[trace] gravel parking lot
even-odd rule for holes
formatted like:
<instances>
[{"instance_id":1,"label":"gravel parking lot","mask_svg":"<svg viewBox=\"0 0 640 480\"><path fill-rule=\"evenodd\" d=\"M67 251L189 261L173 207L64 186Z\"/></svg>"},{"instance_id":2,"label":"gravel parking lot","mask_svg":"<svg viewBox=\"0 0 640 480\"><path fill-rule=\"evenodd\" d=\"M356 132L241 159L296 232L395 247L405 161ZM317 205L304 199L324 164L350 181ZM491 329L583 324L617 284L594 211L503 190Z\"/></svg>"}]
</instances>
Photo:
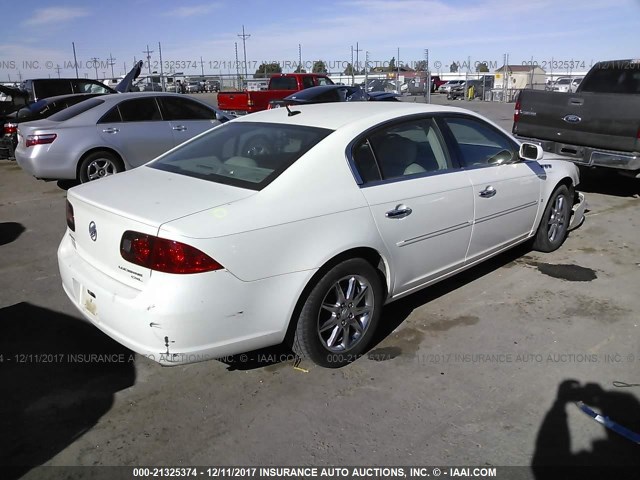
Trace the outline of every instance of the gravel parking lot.
<instances>
[{"instance_id":1,"label":"gravel parking lot","mask_svg":"<svg viewBox=\"0 0 640 480\"><path fill-rule=\"evenodd\" d=\"M540 254L521 247L451 279L385 307L383 328L369 354L340 370L323 369L304 362L298 368L285 348L272 348L227 360L165 368L135 355L84 322L62 293L55 252L65 229L64 206L67 184L46 183L27 176L14 162L0 162L0 368L1 465L22 466L12 473L14 478L50 478L50 473L32 466L94 465L435 465L524 466L553 462L563 464L640 465L638 446L601 426L573 405L579 399L632 430L640 433L640 387L616 387L614 381L640 384L640 295L639 181L619 177L585 174L582 186L590 206L585 223L553 254ZM510 130L513 105L445 100L436 94L433 101L472 108ZM203 94L194 96L215 103L215 95Z\"/></svg>"}]
</instances>

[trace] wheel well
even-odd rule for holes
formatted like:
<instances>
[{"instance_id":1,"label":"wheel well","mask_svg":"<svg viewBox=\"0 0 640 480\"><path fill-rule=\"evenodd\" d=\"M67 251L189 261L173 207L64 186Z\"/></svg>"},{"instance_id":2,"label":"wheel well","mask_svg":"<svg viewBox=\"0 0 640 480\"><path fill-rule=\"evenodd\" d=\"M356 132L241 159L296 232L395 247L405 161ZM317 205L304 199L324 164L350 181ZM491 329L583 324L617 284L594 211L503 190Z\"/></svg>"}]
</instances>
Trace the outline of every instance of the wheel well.
<instances>
[{"instance_id":1,"label":"wheel well","mask_svg":"<svg viewBox=\"0 0 640 480\"><path fill-rule=\"evenodd\" d=\"M307 296L322 276L332 268L343 261L354 258L361 258L365 260L373 266L379 274L384 294L384 300L388 294L390 277L387 264L379 252L372 248L368 247L359 247L344 251L330 259L321 267L318 270L307 283L297 301L290 320L284 342L290 345L296 328L296 319L299 315Z\"/></svg>"},{"instance_id":2,"label":"wheel well","mask_svg":"<svg viewBox=\"0 0 640 480\"><path fill-rule=\"evenodd\" d=\"M120 164L123 170L125 169L125 165L123 160L119 153L112 149L108 147L96 147L89 150L82 155L77 164L76 171L76 178L79 178L80 171L80 167L85 158L90 155L97 152L103 152L101 151L107 152L113 155Z\"/></svg>"}]
</instances>

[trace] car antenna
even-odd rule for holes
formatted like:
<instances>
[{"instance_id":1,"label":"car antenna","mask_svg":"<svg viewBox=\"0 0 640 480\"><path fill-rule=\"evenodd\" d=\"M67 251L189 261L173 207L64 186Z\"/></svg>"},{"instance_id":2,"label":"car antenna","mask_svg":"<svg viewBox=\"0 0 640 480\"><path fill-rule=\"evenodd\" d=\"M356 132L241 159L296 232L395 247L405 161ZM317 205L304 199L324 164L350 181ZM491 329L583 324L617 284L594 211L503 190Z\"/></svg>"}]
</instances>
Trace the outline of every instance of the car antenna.
<instances>
[{"instance_id":1,"label":"car antenna","mask_svg":"<svg viewBox=\"0 0 640 480\"><path fill-rule=\"evenodd\" d=\"M285 105L285 107L288 113L289 118L290 117L301 113L301 111L291 111L289 107L289 105Z\"/></svg>"}]
</instances>

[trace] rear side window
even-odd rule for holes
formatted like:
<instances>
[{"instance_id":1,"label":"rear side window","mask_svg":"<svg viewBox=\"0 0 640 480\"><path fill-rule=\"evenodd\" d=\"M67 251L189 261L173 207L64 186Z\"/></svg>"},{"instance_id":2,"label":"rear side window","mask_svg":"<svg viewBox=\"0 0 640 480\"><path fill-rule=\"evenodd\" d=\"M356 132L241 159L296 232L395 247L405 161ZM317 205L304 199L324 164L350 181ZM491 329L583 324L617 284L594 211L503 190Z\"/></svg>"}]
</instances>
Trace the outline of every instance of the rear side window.
<instances>
[{"instance_id":1,"label":"rear side window","mask_svg":"<svg viewBox=\"0 0 640 480\"><path fill-rule=\"evenodd\" d=\"M124 122L135 122L158 121L163 120L157 103L155 97L144 97L124 101L119 104L119 108L123 123Z\"/></svg>"},{"instance_id":2,"label":"rear side window","mask_svg":"<svg viewBox=\"0 0 640 480\"><path fill-rule=\"evenodd\" d=\"M107 93L114 93L114 90L99 82L95 81L84 80L78 79L73 79L72 82L74 93L98 93L102 94Z\"/></svg>"},{"instance_id":3,"label":"rear side window","mask_svg":"<svg viewBox=\"0 0 640 480\"><path fill-rule=\"evenodd\" d=\"M230 122L188 142L170 153L149 164L150 167L220 183L256 190L260 190L265 187L314 146L331 133L331 130L282 124L273 124L246 122Z\"/></svg>"},{"instance_id":4,"label":"rear side window","mask_svg":"<svg viewBox=\"0 0 640 480\"><path fill-rule=\"evenodd\" d=\"M309 88L315 86L314 80L313 77L302 77L302 80L303 88Z\"/></svg>"},{"instance_id":5,"label":"rear side window","mask_svg":"<svg viewBox=\"0 0 640 480\"><path fill-rule=\"evenodd\" d=\"M98 122L99 124L108 123L118 123L122 121L121 115L117 105L114 107L105 114Z\"/></svg>"},{"instance_id":6,"label":"rear side window","mask_svg":"<svg viewBox=\"0 0 640 480\"><path fill-rule=\"evenodd\" d=\"M161 97L159 99L162 105L164 120L210 120L215 119L215 112L214 110L191 99L179 97Z\"/></svg>"},{"instance_id":7,"label":"rear side window","mask_svg":"<svg viewBox=\"0 0 640 480\"><path fill-rule=\"evenodd\" d=\"M97 98L92 98L79 103L63 110L49 117L50 120L55 121L64 121L68 120L89 110L95 108L95 107L104 103L104 100Z\"/></svg>"}]
</instances>

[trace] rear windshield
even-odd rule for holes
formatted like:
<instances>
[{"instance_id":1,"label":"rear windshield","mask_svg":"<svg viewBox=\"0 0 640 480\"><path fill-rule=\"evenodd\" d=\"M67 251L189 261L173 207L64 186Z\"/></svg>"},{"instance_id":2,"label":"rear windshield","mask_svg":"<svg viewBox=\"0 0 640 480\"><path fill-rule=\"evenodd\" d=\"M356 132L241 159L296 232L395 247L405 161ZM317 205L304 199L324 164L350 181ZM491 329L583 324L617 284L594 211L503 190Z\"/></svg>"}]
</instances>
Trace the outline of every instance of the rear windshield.
<instances>
[{"instance_id":1,"label":"rear windshield","mask_svg":"<svg viewBox=\"0 0 640 480\"><path fill-rule=\"evenodd\" d=\"M81 102L67 108L49 117L50 120L55 121L66 121L99 105L105 102L104 100L96 98L92 98Z\"/></svg>"},{"instance_id":2,"label":"rear windshield","mask_svg":"<svg viewBox=\"0 0 640 480\"><path fill-rule=\"evenodd\" d=\"M295 77L273 77L269 86L269 89L274 90L298 90L297 81Z\"/></svg>"},{"instance_id":3,"label":"rear windshield","mask_svg":"<svg viewBox=\"0 0 640 480\"><path fill-rule=\"evenodd\" d=\"M588 92L635 94L640 93L640 64L628 62L620 67L616 62L605 62L594 66L589 74L581 83L581 92Z\"/></svg>"},{"instance_id":4,"label":"rear windshield","mask_svg":"<svg viewBox=\"0 0 640 480\"><path fill-rule=\"evenodd\" d=\"M212 130L206 134L189 142L161 158L149 164L150 167L220 183L256 190L263 189L310 149L333 131L326 129L290 125L243 122L231 122Z\"/></svg>"}]
</instances>

